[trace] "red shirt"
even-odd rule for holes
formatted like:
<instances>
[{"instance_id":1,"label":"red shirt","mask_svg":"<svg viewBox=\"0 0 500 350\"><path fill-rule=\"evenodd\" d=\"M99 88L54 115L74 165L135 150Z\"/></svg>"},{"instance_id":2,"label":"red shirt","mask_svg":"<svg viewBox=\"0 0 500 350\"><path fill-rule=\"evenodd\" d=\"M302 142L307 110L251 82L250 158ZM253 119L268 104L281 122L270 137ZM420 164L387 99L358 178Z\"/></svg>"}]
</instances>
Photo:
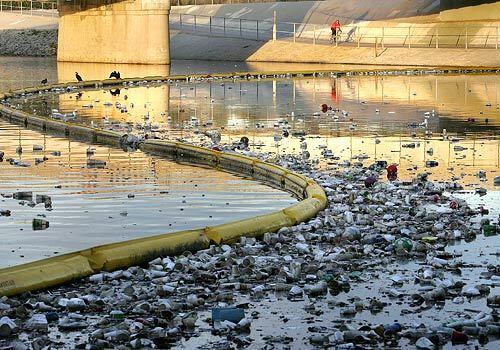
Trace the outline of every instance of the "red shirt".
<instances>
[{"instance_id":1,"label":"red shirt","mask_svg":"<svg viewBox=\"0 0 500 350\"><path fill-rule=\"evenodd\" d=\"M331 29L335 29L336 30L340 29L340 22L338 21L334 21L333 23L332 21L331 28Z\"/></svg>"}]
</instances>

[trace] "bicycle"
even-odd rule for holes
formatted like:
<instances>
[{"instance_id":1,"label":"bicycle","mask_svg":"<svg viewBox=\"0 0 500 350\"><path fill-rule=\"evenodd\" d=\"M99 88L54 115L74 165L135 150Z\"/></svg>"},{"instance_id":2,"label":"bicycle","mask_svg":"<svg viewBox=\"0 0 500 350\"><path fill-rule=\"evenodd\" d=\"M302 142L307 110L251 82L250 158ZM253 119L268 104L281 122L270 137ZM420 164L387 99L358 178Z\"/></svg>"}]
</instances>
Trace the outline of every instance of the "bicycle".
<instances>
[{"instance_id":1,"label":"bicycle","mask_svg":"<svg viewBox=\"0 0 500 350\"><path fill-rule=\"evenodd\" d=\"M339 29L335 35L332 33L329 39L329 43L331 44L338 43L339 38L340 40L340 34L343 32Z\"/></svg>"}]
</instances>

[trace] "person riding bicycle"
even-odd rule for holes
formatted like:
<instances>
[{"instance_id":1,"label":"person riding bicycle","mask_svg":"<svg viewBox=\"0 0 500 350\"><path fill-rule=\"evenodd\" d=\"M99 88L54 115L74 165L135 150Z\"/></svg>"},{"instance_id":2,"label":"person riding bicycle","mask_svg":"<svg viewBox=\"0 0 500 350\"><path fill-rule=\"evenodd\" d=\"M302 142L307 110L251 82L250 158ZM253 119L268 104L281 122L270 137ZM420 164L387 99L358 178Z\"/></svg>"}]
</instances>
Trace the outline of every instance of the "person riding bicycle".
<instances>
[{"instance_id":1,"label":"person riding bicycle","mask_svg":"<svg viewBox=\"0 0 500 350\"><path fill-rule=\"evenodd\" d=\"M337 41L337 36L342 32L339 19L332 22L331 27L332 35L331 37L334 43L335 42Z\"/></svg>"}]
</instances>

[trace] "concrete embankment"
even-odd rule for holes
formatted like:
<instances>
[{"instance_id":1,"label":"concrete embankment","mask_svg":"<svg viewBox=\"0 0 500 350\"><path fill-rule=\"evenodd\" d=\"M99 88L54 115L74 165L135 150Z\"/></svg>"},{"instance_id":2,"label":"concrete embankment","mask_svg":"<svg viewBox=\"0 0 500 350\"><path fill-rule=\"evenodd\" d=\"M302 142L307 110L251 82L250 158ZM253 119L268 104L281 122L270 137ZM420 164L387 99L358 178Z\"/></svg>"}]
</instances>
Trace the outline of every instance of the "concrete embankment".
<instances>
[{"instance_id":1,"label":"concrete embankment","mask_svg":"<svg viewBox=\"0 0 500 350\"><path fill-rule=\"evenodd\" d=\"M246 60L260 62L287 62L310 63L335 63L369 65L400 65L423 66L476 67L498 67L500 63L500 50L484 50L480 49L470 50L461 49L393 48L377 49L366 47L362 48L336 47L325 45L317 45L279 41L275 42L268 42Z\"/></svg>"},{"instance_id":2,"label":"concrete embankment","mask_svg":"<svg viewBox=\"0 0 500 350\"><path fill-rule=\"evenodd\" d=\"M357 0L348 2L341 0L328 0L324 1L309 1L266 3L242 4L200 5L173 7L172 14L180 13L231 18L241 18L257 20L272 20L274 11L276 11L278 21L303 23L308 24L329 24L335 19L340 19L345 23L363 20L373 21L391 19L399 19L409 17L434 14L439 12L439 1L433 0L418 0L414 1L400 0L391 0L379 1L376 5L370 0Z\"/></svg>"},{"instance_id":3,"label":"concrete embankment","mask_svg":"<svg viewBox=\"0 0 500 350\"><path fill-rule=\"evenodd\" d=\"M284 41L267 42L245 39L225 38L174 32L171 41L173 59L188 60L227 60L232 61L298 63L313 63L379 65L445 66L456 67L472 66L477 67L498 67L500 63L500 50L488 49L466 49L394 48L378 49L376 54L373 47L352 48L343 46L335 47L331 45L316 45L305 43L296 43ZM0 32L0 54L12 56L52 56L56 54L57 40L57 30L9 30ZM228 45L232 48L227 50Z\"/></svg>"},{"instance_id":4,"label":"concrete embankment","mask_svg":"<svg viewBox=\"0 0 500 350\"><path fill-rule=\"evenodd\" d=\"M467 36L462 31L466 22L440 23L436 13L438 9L433 1L420 1L410 6L399 0L392 0L375 9L367 2L358 0L359 6L350 10L338 0L329 0L322 2L307 2L202 6L183 6L172 9L171 23L181 13L188 14L264 20L272 18L273 10L277 11L279 21L287 21L303 23L295 44L289 36L275 42L267 42L268 37L258 39L234 37L230 32L223 34L197 28L173 26L171 33L171 58L178 60L218 60L229 61L350 64L435 66L464 67L468 66L483 67L496 67L500 65L500 51L495 49L494 28L499 22L491 21L473 22ZM57 18L26 20L27 16L0 13L0 55L23 56L42 56L55 55L57 50ZM355 22L363 31L361 48L357 48L352 42L335 47L325 44L327 40L319 40L313 45L312 35L321 39L329 37L328 22L332 16L349 19L343 20L344 24ZM386 27L385 47L375 51L372 43L376 38L381 41L381 27ZM413 25L411 36L412 48L408 49L405 35ZM311 31L310 24L318 24L323 27ZM448 21L453 11L463 11L459 9L446 12ZM465 39L471 45L466 49Z\"/></svg>"}]
</instances>

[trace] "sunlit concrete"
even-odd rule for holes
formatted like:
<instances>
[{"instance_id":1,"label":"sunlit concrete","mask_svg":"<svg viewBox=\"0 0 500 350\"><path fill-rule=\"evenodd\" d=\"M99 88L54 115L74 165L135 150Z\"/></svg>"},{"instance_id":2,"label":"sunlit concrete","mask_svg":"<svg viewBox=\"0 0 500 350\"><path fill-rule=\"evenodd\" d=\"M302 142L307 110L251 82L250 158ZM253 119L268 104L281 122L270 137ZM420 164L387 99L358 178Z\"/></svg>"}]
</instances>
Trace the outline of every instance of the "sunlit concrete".
<instances>
[{"instance_id":1,"label":"sunlit concrete","mask_svg":"<svg viewBox=\"0 0 500 350\"><path fill-rule=\"evenodd\" d=\"M441 1L441 11L439 16L441 21L459 21L482 20L498 20L500 17L500 2L492 0L484 0L480 1L468 0L448 0L444 1Z\"/></svg>"},{"instance_id":2,"label":"sunlit concrete","mask_svg":"<svg viewBox=\"0 0 500 350\"><path fill-rule=\"evenodd\" d=\"M67 1L59 0L58 5L60 15L58 45L58 60L73 62L132 63L139 64L170 64L169 35L169 23L170 1L140 0L111 2L107 3L101 0L77 0Z\"/></svg>"}]
</instances>

